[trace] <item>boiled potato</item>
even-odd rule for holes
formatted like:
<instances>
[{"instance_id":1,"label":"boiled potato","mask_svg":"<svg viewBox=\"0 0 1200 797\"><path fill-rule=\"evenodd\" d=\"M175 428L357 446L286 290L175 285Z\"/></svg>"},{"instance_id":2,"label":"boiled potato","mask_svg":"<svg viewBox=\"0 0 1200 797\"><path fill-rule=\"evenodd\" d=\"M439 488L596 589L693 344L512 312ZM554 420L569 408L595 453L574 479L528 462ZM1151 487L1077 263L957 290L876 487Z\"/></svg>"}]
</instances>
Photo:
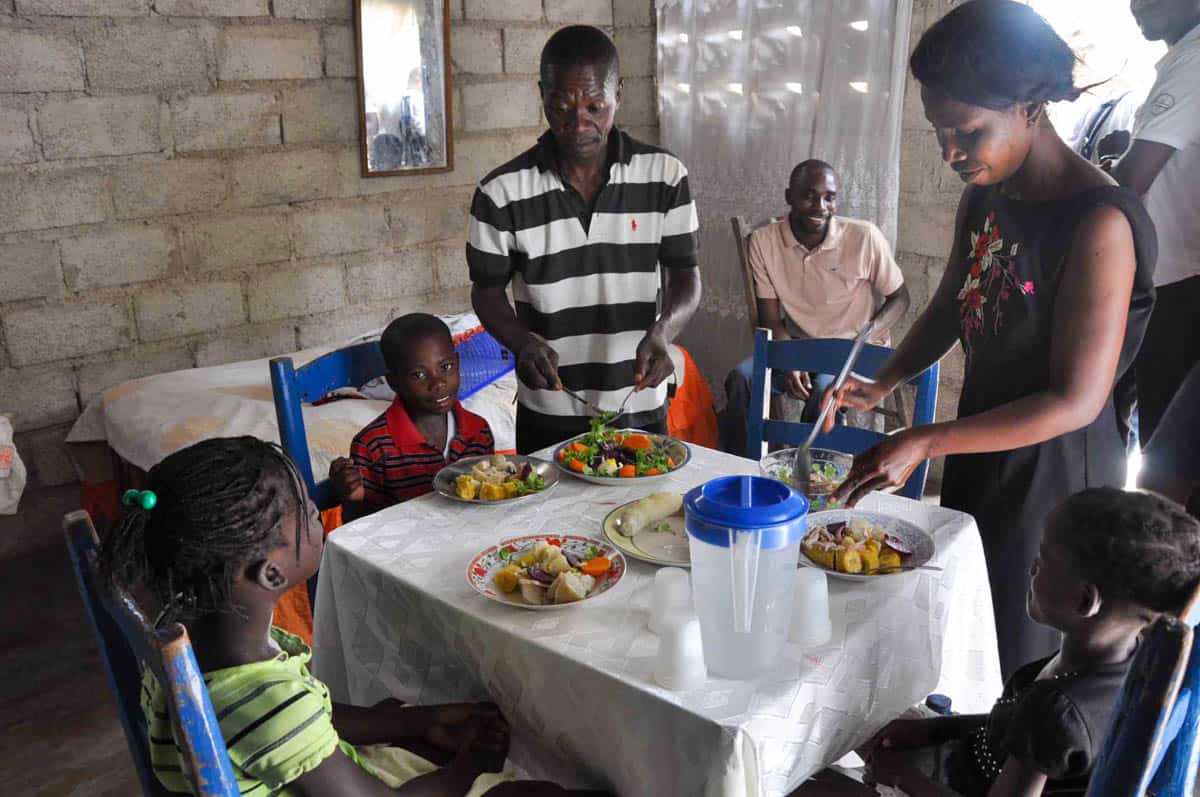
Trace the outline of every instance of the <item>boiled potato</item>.
<instances>
[{"instance_id":1,"label":"boiled potato","mask_svg":"<svg viewBox=\"0 0 1200 797\"><path fill-rule=\"evenodd\" d=\"M879 556L879 567L897 567L901 565L901 555L896 551L890 547L884 546L881 550Z\"/></svg>"},{"instance_id":2,"label":"boiled potato","mask_svg":"<svg viewBox=\"0 0 1200 797\"><path fill-rule=\"evenodd\" d=\"M852 574L859 573L864 569L862 558L859 551L854 549L839 549L835 555L836 569L840 572Z\"/></svg>"},{"instance_id":3,"label":"boiled potato","mask_svg":"<svg viewBox=\"0 0 1200 797\"><path fill-rule=\"evenodd\" d=\"M467 474L462 474L457 477L455 481L455 492L461 498L468 500L474 500L478 494L479 482Z\"/></svg>"},{"instance_id":4,"label":"boiled potato","mask_svg":"<svg viewBox=\"0 0 1200 797\"><path fill-rule=\"evenodd\" d=\"M494 581L497 588L506 593L514 592L518 588L519 578L522 568L515 564L509 564L497 571L494 577Z\"/></svg>"},{"instance_id":5,"label":"boiled potato","mask_svg":"<svg viewBox=\"0 0 1200 797\"><path fill-rule=\"evenodd\" d=\"M504 485L496 483L483 483L480 488L480 499L484 501L492 501L503 500L507 497Z\"/></svg>"}]
</instances>

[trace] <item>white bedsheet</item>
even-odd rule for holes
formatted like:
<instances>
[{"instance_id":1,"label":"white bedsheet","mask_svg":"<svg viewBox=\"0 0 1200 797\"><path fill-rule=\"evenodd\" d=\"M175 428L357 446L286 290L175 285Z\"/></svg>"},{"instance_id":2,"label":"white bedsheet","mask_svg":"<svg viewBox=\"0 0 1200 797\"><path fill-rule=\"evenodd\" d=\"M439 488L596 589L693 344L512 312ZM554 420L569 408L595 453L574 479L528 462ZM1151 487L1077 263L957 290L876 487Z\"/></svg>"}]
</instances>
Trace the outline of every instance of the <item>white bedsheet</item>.
<instances>
[{"instance_id":1,"label":"white bedsheet","mask_svg":"<svg viewBox=\"0 0 1200 797\"><path fill-rule=\"evenodd\" d=\"M145 471L174 451L207 438L247 435L278 443L279 439L267 358L206 368L184 370L132 380L110 389L89 404L68 434L67 443L105 442L124 460ZM387 400L345 399L317 406L302 406L314 477L319 480L326 476L332 459L348 455L353 436L388 407ZM515 449L515 376L510 373L466 399L464 406L487 420L492 429L498 450ZM324 354L351 344L379 337L382 329L341 343L290 354L297 368ZM444 318L455 334L479 327L478 317L470 313Z\"/></svg>"}]
</instances>

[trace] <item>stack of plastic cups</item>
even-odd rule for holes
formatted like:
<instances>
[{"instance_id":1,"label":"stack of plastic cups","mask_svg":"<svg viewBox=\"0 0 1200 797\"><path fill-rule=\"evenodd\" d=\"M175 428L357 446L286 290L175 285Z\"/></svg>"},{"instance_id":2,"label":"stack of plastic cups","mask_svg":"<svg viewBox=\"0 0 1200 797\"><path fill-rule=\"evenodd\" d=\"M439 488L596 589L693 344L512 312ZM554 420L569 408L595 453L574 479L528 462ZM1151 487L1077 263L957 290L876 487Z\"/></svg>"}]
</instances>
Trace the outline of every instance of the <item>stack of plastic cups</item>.
<instances>
[{"instance_id":1,"label":"stack of plastic cups","mask_svg":"<svg viewBox=\"0 0 1200 797\"><path fill-rule=\"evenodd\" d=\"M815 568L807 567L799 567L796 573L793 612L789 633L789 641L798 645L804 650L819 647L829 641L832 633L829 600L828 580L825 573Z\"/></svg>"},{"instance_id":2,"label":"stack of plastic cups","mask_svg":"<svg viewBox=\"0 0 1200 797\"><path fill-rule=\"evenodd\" d=\"M704 661L699 621L690 609L686 611L676 610L667 613L660 619L659 647L654 670L654 679L662 687L675 691L690 691L700 688L708 677Z\"/></svg>"},{"instance_id":3,"label":"stack of plastic cups","mask_svg":"<svg viewBox=\"0 0 1200 797\"><path fill-rule=\"evenodd\" d=\"M689 615L693 613L691 590L688 572L679 568L662 568L657 571L651 593L651 603L648 623L650 631L662 637L665 619L670 615L680 613Z\"/></svg>"}]
</instances>

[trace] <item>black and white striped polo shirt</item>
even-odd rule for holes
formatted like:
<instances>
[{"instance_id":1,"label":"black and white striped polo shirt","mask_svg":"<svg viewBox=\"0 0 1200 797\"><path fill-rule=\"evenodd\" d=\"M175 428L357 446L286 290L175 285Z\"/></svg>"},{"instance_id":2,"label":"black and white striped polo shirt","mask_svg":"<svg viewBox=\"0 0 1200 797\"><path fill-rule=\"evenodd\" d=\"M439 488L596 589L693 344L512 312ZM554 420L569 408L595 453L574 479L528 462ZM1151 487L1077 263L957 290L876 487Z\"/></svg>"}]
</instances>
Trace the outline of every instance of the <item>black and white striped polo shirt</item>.
<instances>
[{"instance_id":1,"label":"black and white striped polo shirt","mask_svg":"<svg viewBox=\"0 0 1200 797\"><path fill-rule=\"evenodd\" d=\"M662 149L636 141L615 127L609 137L610 172L591 209L559 173L551 133L542 134L535 146L485 177L474 194L466 253L472 282L484 286L511 285L516 312L534 333L543 336L558 354L561 383L604 409L616 409L633 384L636 347L657 317L660 282L658 267L681 268L697 266L697 214L690 195L686 168L677 158ZM559 418L582 415L580 406L561 391L532 390L520 383L518 397L526 411ZM665 418L666 385L634 394L627 405L630 427L659 422Z\"/></svg>"}]
</instances>

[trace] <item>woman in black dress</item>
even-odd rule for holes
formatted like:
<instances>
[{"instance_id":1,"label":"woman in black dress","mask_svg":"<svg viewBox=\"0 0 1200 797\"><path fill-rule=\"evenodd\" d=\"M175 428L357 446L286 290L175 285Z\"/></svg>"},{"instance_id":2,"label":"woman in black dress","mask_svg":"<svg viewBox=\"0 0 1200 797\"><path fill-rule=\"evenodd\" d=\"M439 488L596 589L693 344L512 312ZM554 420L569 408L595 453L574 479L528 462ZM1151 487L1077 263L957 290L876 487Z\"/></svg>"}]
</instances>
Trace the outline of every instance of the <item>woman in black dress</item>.
<instances>
[{"instance_id":1,"label":"woman in black dress","mask_svg":"<svg viewBox=\"0 0 1200 797\"><path fill-rule=\"evenodd\" d=\"M974 515L981 530L989 574L1004 678L1020 665L1054 652L1056 633L1031 621L1025 611L1030 569L1047 512L1066 497L1090 486L1121 486L1125 476L1124 452L1112 400L1113 382L1128 368L1140 344L1153 302L1151 275L1157 251L1153 226L1136 196L1069 149L1045 118L1045 103L1077 98L1072 50L1035 11L1013 0L979 0L958 6L925 33L910 60L927 116L935 131L945 160L967 185L958 207L955 239L944 276L932 300L874 382L850 379L837 397L838 405L868 409L961 343L966 353L965 378L957 420L906 429L859 456L839 494L853 502L871 490L904 483L920 461L947 455L941 503Z\"/></svg>"}]
</instances>

